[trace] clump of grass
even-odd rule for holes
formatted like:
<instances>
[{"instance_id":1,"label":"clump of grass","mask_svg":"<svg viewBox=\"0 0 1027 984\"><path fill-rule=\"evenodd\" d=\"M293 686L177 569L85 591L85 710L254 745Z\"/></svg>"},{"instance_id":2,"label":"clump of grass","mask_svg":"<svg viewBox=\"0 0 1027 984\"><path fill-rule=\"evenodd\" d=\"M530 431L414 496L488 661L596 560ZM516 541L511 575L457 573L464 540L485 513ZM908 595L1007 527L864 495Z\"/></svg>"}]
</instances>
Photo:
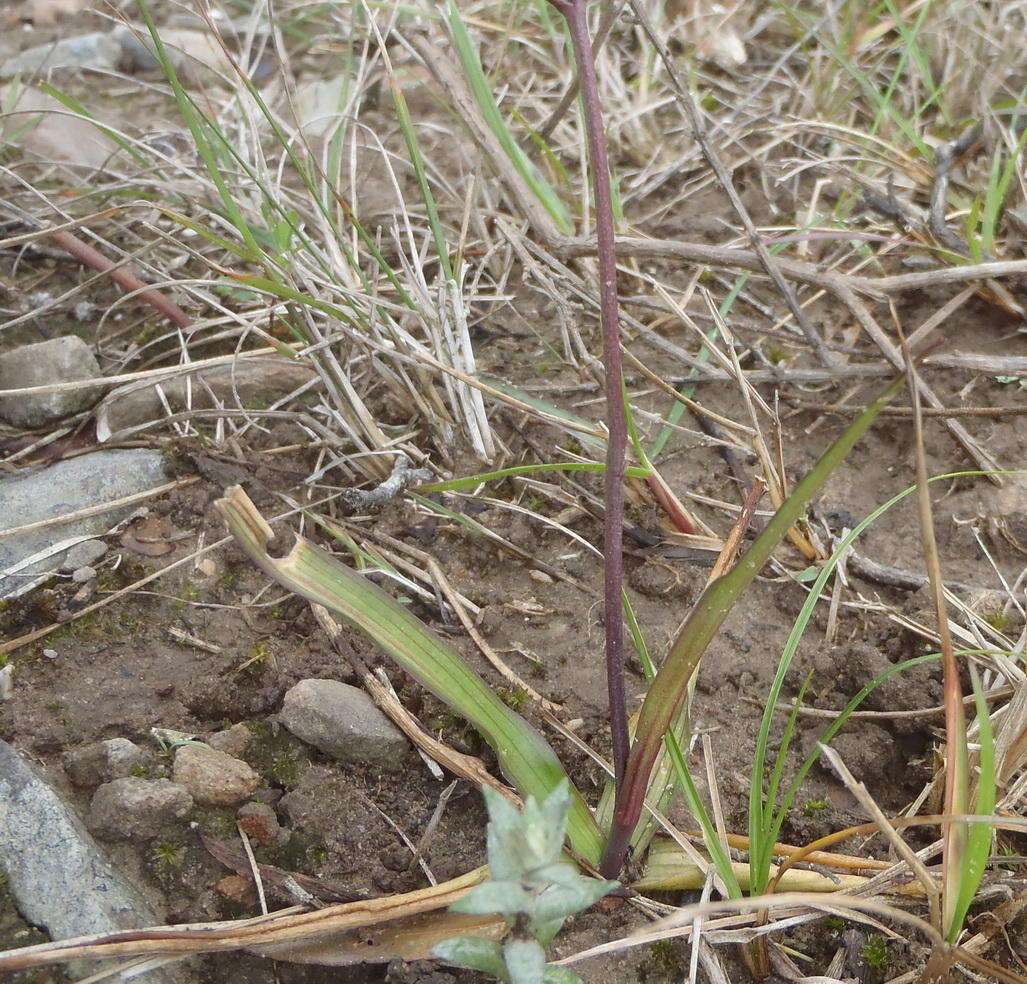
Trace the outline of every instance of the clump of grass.
<instances>
[{"instance_id":1,"label":"clump of grass","mask_svg":"<svg viewBox=\"0 0 1027 984\"><path fill-rule=\"evenodd\" d=\"M827 810L829 805L826 799L811 798L804 802L802 808L802 814L806 817L815 817Z\"/></svg>"}]
</instances>

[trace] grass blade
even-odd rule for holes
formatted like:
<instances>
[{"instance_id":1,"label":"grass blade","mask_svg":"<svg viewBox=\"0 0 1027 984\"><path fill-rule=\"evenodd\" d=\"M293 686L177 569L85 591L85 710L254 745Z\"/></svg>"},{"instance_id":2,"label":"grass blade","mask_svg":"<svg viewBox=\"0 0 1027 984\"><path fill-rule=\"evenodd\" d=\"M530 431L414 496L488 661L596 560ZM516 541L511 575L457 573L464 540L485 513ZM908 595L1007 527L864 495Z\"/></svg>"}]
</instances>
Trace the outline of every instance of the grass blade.
<instances>
[{"instance_id":1,"label":"grass blade","mask_svg":"<svg viewBox=\"0 0 1027 984\"><path fill-rule=\"evenodd\" d=\"M514 466L500 470L442 481L419 487L421 492L426 493L472 489L482 483L541 472L587 472L600 473L605 471L605 462L567 462L545 463ZM630 466L625 470L628 477L644 479L650 474L647 468Z\"/></svg>"},{"instance_id":2,"label":"grass blade","mask_svg":"<svg viewBox=\"0 0 1027 984\"><path fill-rule=\"evenodd\" d=\"M615 858L619 869L632 831L639 818L649 780L662 740L686 694L688 681L706 648L733 605L762 568L789 529L801 515L807 503L822 486L903 383L896 379L846 430L829 448L776 512L755 542L730 571L709 585L690 613L673 644L667 659L650 688L640 711L636 740L631 749L624 783L618 797L613 826L607 846L605 871L611 870Z\"/></svg>"},{"instance_id":3,"label":"grass blade","mask_svg":"<svg viewBox=\"0 0 1027 984\"><path fill-rule=\"evenodd\" d=\"M943 701L945 709L945 762L944 813L950 816L966 814L968 798L968 751L963 696L949 628L941 567L934 530L933 511L929 490L923 434L923 418L915 368L904 339L902 345L913 411L915 460L917 484L917 507L924 558L935 613L943 668ZM966 856L967 824L947 822L942 829L942 926L938 928L951 940L961 928L955 917Z\"/></svg>"},{"instance_id":4,"label":"grass blade","mask_svg":"<svg viewBox=\"0 0 1027 984\"><path fill-rule=\"evenodd\" d=\"M449 0L447 22L458 58L482 116L500 144L515 169L559 227L562 232L569 234L573 231L573 224L567 209L563 202L511 135L492 96L492 92L466 30L458 8L454 0Z\"/></svg>"},{"instance_id":5,"label":"grass blade","mask_svg":"<svg viewBox=\"0 0 1027 984\"><path fill-rule=\"evenodd\" d=\"M407 672L471 723L493 747L504 775L524 794L544 798L567 775L552 749L526 721L510 709L450 648L384 591L299 535L290 554L280 559L269 556L266 548L274 533L240 487L234 487L216 505L239 544L254 563L283 586L331 610L379 645ZM591 864L598 862L601 846L599 831L584 800L571 785L572 803L566 828L572 849Z\"/></svg>"},{"instance_id":6,"label":"grass blade","mask_svg":"<svg viewBox=\"0 0 1027 984\"><path fill-rule=\"evenodd\" d=\"M953 920L948 936L950 942L955 942L981 881L991 851L992 827L988 824L976 823L971 825L967 840L962 869L959 874L959 885L957 897L953 909ZM996 798L995 750L988 705L985 699L976 668L971 665L970 670L973 684L980 745L979 776L974 813L985 817L994 813Z\"/></svg>"}]
</instances>

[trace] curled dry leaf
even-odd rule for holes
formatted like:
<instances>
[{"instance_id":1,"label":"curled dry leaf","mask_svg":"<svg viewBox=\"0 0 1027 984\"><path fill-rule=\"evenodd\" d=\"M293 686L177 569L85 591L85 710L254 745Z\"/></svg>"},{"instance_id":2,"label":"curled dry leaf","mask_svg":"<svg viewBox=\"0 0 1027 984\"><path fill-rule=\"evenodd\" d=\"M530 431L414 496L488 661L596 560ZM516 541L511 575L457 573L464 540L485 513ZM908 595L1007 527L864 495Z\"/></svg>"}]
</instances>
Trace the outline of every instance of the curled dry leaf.
<instances>
[{"instance_id":1,"label":"curled dry leaf","mask_svg":"<svg viewBox=\"0 0 1027 984\"><path fill-rule=\"evenodd\" d=\"M122 534L120 541L122 546L140 555L152 558L164 557L174 549L174 544L169 540L173 532L170 520L166 517L151 515L134 523Z\"/></svg>"}]
</instances>

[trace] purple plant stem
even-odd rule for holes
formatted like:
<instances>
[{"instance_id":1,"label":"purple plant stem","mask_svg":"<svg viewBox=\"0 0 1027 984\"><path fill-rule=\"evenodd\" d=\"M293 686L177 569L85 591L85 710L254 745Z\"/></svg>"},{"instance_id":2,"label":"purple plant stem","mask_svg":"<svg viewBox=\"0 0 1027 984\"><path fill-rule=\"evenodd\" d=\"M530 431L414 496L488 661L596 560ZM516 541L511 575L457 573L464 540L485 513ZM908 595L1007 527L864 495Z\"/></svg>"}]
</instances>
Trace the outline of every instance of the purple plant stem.
<instances>
[{"instance_id":1,"label":"purple plant stem","mask_svg":"<svg viewBox=\"0 0 1027 984\"><path fill-rule=\"evenodd\" d=\"M616 260L608 159L593 51L588 31L586 0L550 0L567 21L577 65L592 175L600 282L600 316L602 333L608 435L604 495L604 602L605 654L614 768L615 786L619 790L623 781L629 746L624 680L624 625L621 599L623 568L622 550L623 496L627 434L623 401ZM619 871L605 875L616 878Z\"/></svg>"}]
</instances>

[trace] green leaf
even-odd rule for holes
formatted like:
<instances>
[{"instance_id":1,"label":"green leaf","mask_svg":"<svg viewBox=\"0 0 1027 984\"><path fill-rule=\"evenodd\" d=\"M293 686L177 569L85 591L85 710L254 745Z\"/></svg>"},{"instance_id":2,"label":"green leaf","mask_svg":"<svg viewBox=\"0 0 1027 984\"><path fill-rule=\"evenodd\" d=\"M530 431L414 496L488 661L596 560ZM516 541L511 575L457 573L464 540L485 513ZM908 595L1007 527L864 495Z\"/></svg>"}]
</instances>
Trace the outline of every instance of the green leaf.
<instances>
[{"instance_id":1,"label":"green leaf","mask_svg":"<svg viewBox=\"0 0 1027 984\"><path fill-rule=\"evenodd\" d=\"M450 906L451 911L467 914L480 915L511 915L530 912L533 902L528 892L516 881L486 881L477 886L469 893Z\"/></svg>"},{"instance_id":2,"label":"green leaf","mask_svg":"<svg viewBox=\"0 0 1027 984\"><path fill-rule=\"evenodd\" d=\"M624 782L617 797L611 843L617 849L626 842L640 816L644 799L661 744L686 696L688 682L702 655L734 604L770 558L773 551L802 514L808 502L819 490L902 384L899 378L850 425L828 449L773 516L757 539L731 570L708 586L681 627L665 662L648 691L639 713L636 736L629 755Z\"/></svg>"},{"instance_id":3,"label":"green leaf","mask_svg":"<svg viewBox=\"0 0 1027 984\"><path fill-rule=\"evenodd\" d=\"M544 950L536 940L514 939L503 946L503 956L510 984L541 984L546 963Z\"/></svg>"},{"instance_id":4,"label":"green leaf","mask_svg":"<svg viewBox=\"0 0 1027 984\"><path fill-rule=\"evenodd\" d=\"M485 973L504 981L508 979L501 946L494 941L473 937L456 937L439 943L431 949L432 955L439 959Z\"/></svg>"},{"instance_id":5,"label":"green leaf","mask_svg":"<svg viewBox=\"0 0 1027 984\"><path fill-rule=\"evenodd\" d=\"M478 107L485 121L502 147L513 166L539 201L552 217L562 232L569 234L573 231L573 226L567 209L553 188L513 138L500 113L492 94L492 88L485 76L479 59L474 50L461 18L460 12L454 0L448 0L448 24L456 52Z\"/></svg>"},{"instance_id":6,"label":"green leaf","mask_svg":"<svg viewBox=\"0 0 1027 984\"><path fill-rule=\"evenodd\" d=\"M274 533L241 489L236 487L216 504L240 546L257 566L285 587L329 609L379 645L409 674L475 727L494 749L502 771L524 795L546 796L567 777L558 758L539 733L500 700L490 687L442 640L380 588L300 536L286 558L270 558L266 547ZM601 837L587 805L576 790L568 786L571 803L566 832L574 851L591 863L597 863L601 849Z\"/></svg>"},{"instance_id":7,"label":"green leaf","mask_svg":"<svg viewBox=\"0 0 1027 984\"><path fill-rule=\"evenodd\" d=\"M541 922L536 920L531 920L531 928L535 937L542 946L547 946L555 937L561 928L565 920L562 918L555 919Z\"/></svg>"}]
</instances>

